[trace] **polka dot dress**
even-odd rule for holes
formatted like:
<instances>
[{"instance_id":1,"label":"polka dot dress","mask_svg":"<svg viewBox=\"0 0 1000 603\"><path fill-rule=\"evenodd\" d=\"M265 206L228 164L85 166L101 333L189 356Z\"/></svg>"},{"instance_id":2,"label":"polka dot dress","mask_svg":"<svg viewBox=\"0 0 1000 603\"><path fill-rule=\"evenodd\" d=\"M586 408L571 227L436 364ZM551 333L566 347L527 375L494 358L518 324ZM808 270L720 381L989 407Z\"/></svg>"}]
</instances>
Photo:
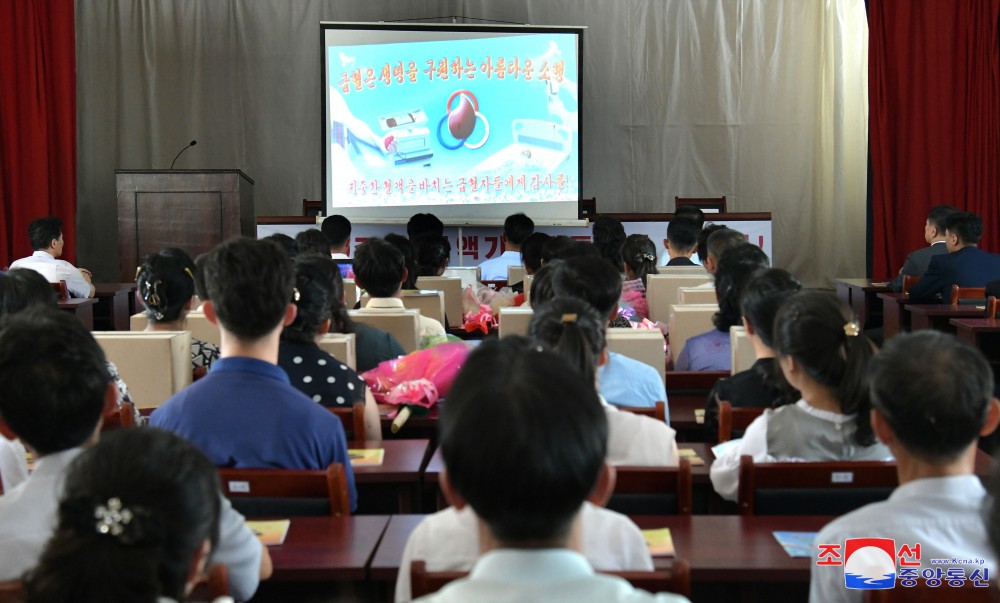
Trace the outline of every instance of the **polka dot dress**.
<instances>
[{"instance_id":1,"label":"polka dot dress","mask_svg":"<svg viewBox=\"0 0 1000 603\"><path fill-rule=\"evenodd\" d=\"M350 405L357 401L364 402L366 386L362 378L354 371L337 359L327 353L314 344L301 344L282 341L279 350L279 364L288 374L291 384L316 402L325 406L333 406Z\"/></svg>"}]
</instances>

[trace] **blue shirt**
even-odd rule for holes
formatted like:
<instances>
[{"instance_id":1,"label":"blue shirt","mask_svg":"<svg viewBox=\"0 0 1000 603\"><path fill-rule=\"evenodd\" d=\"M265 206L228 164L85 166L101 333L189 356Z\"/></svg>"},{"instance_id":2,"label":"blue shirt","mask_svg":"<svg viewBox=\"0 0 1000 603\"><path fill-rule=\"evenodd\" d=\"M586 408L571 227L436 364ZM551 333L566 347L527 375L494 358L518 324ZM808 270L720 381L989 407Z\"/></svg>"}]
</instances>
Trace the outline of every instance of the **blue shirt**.
<instances>
[{"instance_id":1,"label":"blue shirt","mask_svg":"<svg viewBox=\"0 0 1000 603\"><path fill-rule=\"evenodd\" d=\"M653 407L657 401L667 402L667 396L663 379L657 370L646 364L626 356L608 351L608 361L598 369L598 392L608 403L618 406ZM669 425L669 411L667 421Z\"/></svg>"},{"instance_id":2,"label":"blue shirt","mask_svg":"<svg viewBox=\"0 0 1000 603\"><path fill-rule=\"evenodd\" d=\"M290 385L288 376L280 367L257 359L234 357L217 360L208 375L170 398L150 416L150 425L177 433L197 446L216 466L240 468L324 469L331 463L344 464L352 509L356 508L357 495L342 423L337 417Z\"/></svg>"},{"instance_id":3,"label":"blue shirt","mask_svg":"<svg viewBox=\"0 0 1000 603\"><path fill-rule=\"evenodd\" d=\"M675 364L675 370L682 371L722 371L731 369L731 349L730 336L728 332L723 332L713 328L709 331L688 339Z\"/></svg>"}]
</instances>

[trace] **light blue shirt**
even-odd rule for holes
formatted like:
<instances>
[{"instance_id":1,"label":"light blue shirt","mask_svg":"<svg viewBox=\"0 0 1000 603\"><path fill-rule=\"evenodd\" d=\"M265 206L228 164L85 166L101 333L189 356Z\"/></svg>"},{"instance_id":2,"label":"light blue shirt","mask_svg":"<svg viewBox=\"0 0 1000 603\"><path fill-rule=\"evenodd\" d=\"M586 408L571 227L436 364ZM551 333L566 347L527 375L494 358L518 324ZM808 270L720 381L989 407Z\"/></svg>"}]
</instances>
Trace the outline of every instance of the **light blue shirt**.
<instances>
[{"instance_id":1,"label":"light blue shirt","mask_svg":"<svg viewBox=\"0 0 1000 603\"><path fill-rule=\"evenodd\" d=\"M668 402L664 382L658 371L649 365L623 355L608 351L608 361L598 369L598 392L609 403L617 406L654 407L657 401ZM669 410L667 422L669 425Z\"/></svg>"},{"instance_id":2,"label":"light blue shirt","mask_svg":"<svg viewBox=\"0 0 1000 603\"><path fill-rule=\"evenodd\" d=\"M521 266L521 255L519 251L513 251L509 250L504 252L500 255L484 261L479 266L481 273L481 279L484 281L493 281L498 280L505 281L509 278L507 268L510 266Z\"/></svg>"},{"instance_id":3,"label":"light blue shirt","mask_svg":"<svg viewBox=\"0 0 1000 603\"><path fill-rule=\"evenodd\" d=\"M684 347L680 352L675 363L675 370L682 371L727 371L731 369L731 346L729 333L714 328L709 331L688 339Z\"/></svg>"}]
</instances>

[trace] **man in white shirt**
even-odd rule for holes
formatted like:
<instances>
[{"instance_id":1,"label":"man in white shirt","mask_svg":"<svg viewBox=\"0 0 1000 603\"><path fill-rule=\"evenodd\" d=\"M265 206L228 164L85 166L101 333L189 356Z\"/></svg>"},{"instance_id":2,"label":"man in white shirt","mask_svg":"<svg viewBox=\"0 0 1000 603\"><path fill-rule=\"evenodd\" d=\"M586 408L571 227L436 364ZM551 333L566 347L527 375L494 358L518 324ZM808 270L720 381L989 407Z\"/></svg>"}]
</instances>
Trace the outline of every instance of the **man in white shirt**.
<instances>
[{"instance_id":1,"label":"man in white shirt","mask_svg":"<svg viewBox=\"0 0 1000 603\"><path fill-rule=\"evenodd\" d=\"M520 248L526 239L534 233L534 223L529 217L522 213L517 213L507 217L504 224L505 249L501 255L484 261L479 265L481 272L482 281L506 281L508 277L508 266L518 266L522 264Z\"/></svg>"},{"instance_id":2,"label":"man in white shirt","mask_svg":"<svg viewBox=\"0 0 1000 603\"><path fill-rule=\"evenodd\" d=\"M397 312L405 309L402 300L402 284L407 279L408 273L402 253L396 247L382 239L376 237L367 240L355 249L354 271L356 284L367 292L371 298L361 312ZM446 332L442 324L435 319L420 315L419 320L419 332L422 346L444 340Z\"/></svg>"},{"instance_id":3,"label":"man in white shirt","mask_svg":"<svg viewBox=\"0 0 1000 603\"><path fill-rule=\"evenodd\" d=\"M0 333L0 382L4 383L4 395L0 397L0 429L5 437L19 437L38 459L33 474L0 498L0 581L18 580L36 564L57 523L59 499L64 477L83 448L98 441L103 415L115 409L117 390L109 377L103 352L88 331L70 314L49 308L29 309L8 318ZM220 539L213 553L213 561L227 565L231 595L243 601L252 597L260 580L271 575L271 560L266 550L221 493Z\"/></svg>"},{"instance_id":4,"label":"man in white shirt","mask_svg":"<svg viewBox=\"0 0 1000 603\"><path fill-rule=\"evenodd\" d=\"M989 499L974 470L978 438L992 433L1000 421L1000 401L992 397L993 379L989 364L979 351L949 334L926 330L894 337L873 360L869 369L872 404L872 426L877 436L896 456L899 485L887 501L867 505L828 524L816 537L817 554L824 545L838 546L837 566L812 565L810 601L818 603L862 601L863 590L849 590L845 584L855 576L876 577L896 574L884 587L907 588L907 581L928 578L927 574L961 575L960 582L981 580L985 589L997 569L995 553L988 542L984 511ZM883 563L845 559L845 540L853 538L892 538L895 556L884 555ZM948 578L938 584L941 601L950 600Z\"/></svg>"},{"instance_id":5,"label":"man in white shirt","mask_svg":"<svg viewBox=\"0 0 1000 603\"><path fill-rule=\"evenodd\" d=\"M490 601L495 603L538 601L557 603L673 602L686 601L683 597L666 594L653 595L635 589L623 579L597 574L582 553L583 504L589 498L603 499L613 490L613 471L604 461L608 434L607 420L595 392L566 361L520 337L511 336L502 340L486 341L470 355L449 392L448 412L442 415L440 430L441 448L447 470L441 482L446 495L456 506L469 505L476 514L480 556L468 578L456 581L419 601L438 602Z\"/></svg>"},{"instance_id":6,"label":"man in white shirt","mask_svg":"<svg viewBox=\"0 0 1000 603\"><path fill-rule=\"evenodd\" d=\"M65 281L71 296L81 298L93 297L95 290L91 281L93 277L88 270L76 268L67 261L58 259L63 254L64 240L62 232L62 221L55 217L46 217L35 220L29 224L29 237L34 252L32 256L17 260L10 265L10 269L26 268L39 272L50 282Z\"/></svg>"}]
</instances>

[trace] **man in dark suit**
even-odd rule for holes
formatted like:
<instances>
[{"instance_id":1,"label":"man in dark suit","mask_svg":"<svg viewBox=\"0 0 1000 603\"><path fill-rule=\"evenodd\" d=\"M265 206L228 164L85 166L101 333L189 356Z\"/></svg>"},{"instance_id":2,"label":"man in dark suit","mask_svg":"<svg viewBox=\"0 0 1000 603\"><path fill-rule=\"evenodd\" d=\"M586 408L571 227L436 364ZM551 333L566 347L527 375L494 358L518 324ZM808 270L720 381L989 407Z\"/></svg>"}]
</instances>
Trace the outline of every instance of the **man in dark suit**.
<instances>
[{"instance_id":1,"label":"man in dark suit","mask_svg":"<svg viewBox=\"0 0 1000 603\"><path fill-rule=\"evenodd\" d=\"M930 212L925 223L925 240L929 246L911 252L907 257L898 275L889 284L889 290L896 292L902 291L904 276L921 276L926 272L931 258L936 255L948 253L944 224L946 218L958 211L955 207L940 205L933 208Z\"/></svg>"},{"instance_id":2,"label":"man in dark suit","mask_svg":"<svg viewBox=\"0 0 1000 603\"><path fill-rule=\"evenodd\" d=\"M922 279L910 289L911 300L915 303L933 303L938 295L947 304L950 300L952 285L963 287L984 287L988 282L1000 279L1000 255L992 254L977 247L982 235L983 227L982 220L976 214L960 212L948 217L945 221L946 243L949 253L933 256Z\"/></svg>"}]
</instances>

